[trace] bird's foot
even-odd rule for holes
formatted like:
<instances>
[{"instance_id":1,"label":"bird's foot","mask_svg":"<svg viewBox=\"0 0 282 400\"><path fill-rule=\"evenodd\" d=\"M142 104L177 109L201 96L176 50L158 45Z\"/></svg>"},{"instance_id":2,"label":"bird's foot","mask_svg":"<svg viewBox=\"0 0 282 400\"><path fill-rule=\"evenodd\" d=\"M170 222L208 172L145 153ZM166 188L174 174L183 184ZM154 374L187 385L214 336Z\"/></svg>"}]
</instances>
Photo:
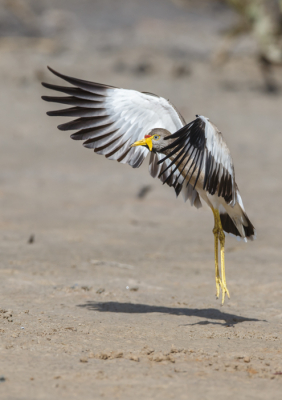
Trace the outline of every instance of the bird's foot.
<instances>
[{"instance_id":1,"label":"bird's foot","mask_svg":"<svg viewBox=\"0 0 282 400\"><path fill-rule=\"evenodd\" d=\"M222 301L221 305L225 304L224 303L225 298L225 294L227 294L227 297L230 298L229 290L228 289L226 285L226 282L223 282L222 285L221 290L222 288Z\"/></svg>"},{"instance_id":2,"label":"bird's foot","mask_svg":"<svg viewBox=\"0 0 282 400\"><path fill-rule=\"evenodd\" d=\"M223 284L221 279L220 276L216 276L216 297L218 300L220 293L220 288L223 292Z\"/></svg>"},{"instance_id":3,"label":"bird's foot","mask_svg":"<svg viewBox=\"0 0 282 400\"><path fill-rule=\"evenodd\" d=\"M221 289L222 295L222 301L221 303L223 306L225 298L225 294L227 294L227 297L230 298L229 290L228 289L226 285L226 282L223 282L221 278L219 276L217 277L216 278L216 298L219 298L220 293L220 289Z\"/></svg>"}]
</instances>

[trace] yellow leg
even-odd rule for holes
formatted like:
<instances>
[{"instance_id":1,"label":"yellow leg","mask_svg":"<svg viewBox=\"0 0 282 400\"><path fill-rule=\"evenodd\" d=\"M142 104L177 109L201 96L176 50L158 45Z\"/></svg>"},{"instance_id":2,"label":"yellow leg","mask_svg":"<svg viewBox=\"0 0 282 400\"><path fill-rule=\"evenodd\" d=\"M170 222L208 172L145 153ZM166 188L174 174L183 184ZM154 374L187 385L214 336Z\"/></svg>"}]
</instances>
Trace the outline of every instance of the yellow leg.
<instances>
[{"instance_id":1,"label":"yellow leg","mask_svg":"<svg viewBox=\"0 0 282 400\"><path fill-rule=\"evenodd\" d=\"M216 297L219 298L220 287L222 291L222 305L224 304L225 292L229 298L230 297L228 289L227 290L225 271L225 256L224 252L225 240L225 236L222 227L219 213L217 209L212 209L214 215L214 219L215 223L213 231L214 235L215 251L215 268L216 290ZM221 261L221 279L219 274L218 251L218 239L220 243Z\"/></svg>"},{"instance_id":2,"label":"yellow leg","mask_svg":"<svg viewBox=\"0 0 282 400\"><path fill-rule=\"evenodd\" d=\"M216 298L218 298L220 293L220 287L222 290L222 282L219 273L219 269L218 250L218 238L219 240L218 234L219 230L217 214L216 215L216 210L212 210L214 214L214 221L215 223L213 231L214 237L214 242L215 262L215 271L216 291Z\"/></svg>"},{"instance_id":3,"label":"yellow leg","mask_svg":"<svg viewBox=\"0 0 282 400\"><path fill-rule=\"evenodd\" d=\"M227 288L225 270L225 235L223 231L221 223L220 216L219 217L219 229L220 227L219 236L220 245L221 259L221 275L223 287L222 288L222 304L224 304L225 294L226 293L229 299L230 297L229 292Z\"/></svg>"}]
</instances>

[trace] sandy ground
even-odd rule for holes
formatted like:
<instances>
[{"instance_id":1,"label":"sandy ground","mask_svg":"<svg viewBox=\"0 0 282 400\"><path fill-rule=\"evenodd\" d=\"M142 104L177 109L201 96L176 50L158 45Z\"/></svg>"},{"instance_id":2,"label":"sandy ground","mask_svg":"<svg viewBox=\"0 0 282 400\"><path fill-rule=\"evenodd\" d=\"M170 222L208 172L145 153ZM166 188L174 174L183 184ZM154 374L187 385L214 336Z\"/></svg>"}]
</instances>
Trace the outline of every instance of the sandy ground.
<instances>
[{"instance_id":1,"label":"sandy ground","mask_svg":"<svg viewBox=\"0 0 282 400\"><path fill-rule=\"evenodd\" d=\"M1 122L0 193L0 252L0 396L2 400L78 399L282 399L282 344L281 187L281 114L282 98L280 92L270 95L264 92L260 72L252 57L255 45L248 37L237 45L234 57L223 67L215 67L210 61L221 40L221 30L235 18L228 10L215 8L178 8L168 1L151 3L120 2L90 3L85 0L82 12L74 2L57 1L57 11L47 7L45 1L37 14L35 33L25 33L23 24L21 37L2 37L0 41L0 118ZM188 121L197 113L209 116L223 132L234 159L237 179L249 217L257 228L258 240L247 245L227 238L227 281L231 297L222 308L215 296L212 215L210 211L193 209L169 189L150 177L147 170L147 162L138 170L106 160L68 139L68 133L58 132L55 127L63 120L49 118L44 113L52 107L39 99L48 92L40 86L40 81L59 82L44 69L47 64L67 74L124 87L157 93L173 101ZM278 81L282 72L278 69L275 73ZM140 190L147 193L140 198Z\"/></svg>"}]
</instances>

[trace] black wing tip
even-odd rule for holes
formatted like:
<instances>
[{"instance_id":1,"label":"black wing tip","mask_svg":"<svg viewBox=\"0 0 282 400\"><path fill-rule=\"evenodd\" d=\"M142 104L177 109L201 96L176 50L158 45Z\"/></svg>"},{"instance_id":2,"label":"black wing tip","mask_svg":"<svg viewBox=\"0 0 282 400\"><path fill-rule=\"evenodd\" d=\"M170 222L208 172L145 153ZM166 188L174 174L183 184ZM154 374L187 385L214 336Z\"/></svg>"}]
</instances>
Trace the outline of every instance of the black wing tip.
<instances>
[{"instance_id":1,"label":"black wing tip","mask_svg":"<svg viewBox=\"0 0 282 400\"><path fill-rule=\"evenodd\" d=\"M68 115L64 115L64 111L66 110L57 110L53 111L49 111L45 113L49 116L67 116L68 118Z\"/></svg>"},{"instance_id":2,"label":"black wing tip","mask_svg":"<svg viewBox=\"0 0 282 400\"><path fill-rule=\"evenodd\" d=\"M47 102L56 102L57 97L51 96L44 96L46 95L42 96L41 95L41 99Z\"/></svg>"},{"instance_id":3,"label":"black wing tip","mask_svg":"<svg viewBox=\"0 0 282 400\"><path fill-rule=\"evenodd\" d=\"M47 66L47 68L50 72L59 77L63 77L64 75L61 74L53 69L49 66ZM49 84L45 82L41 82L41 85L44 87L49 88Z\"/></svg>"},{"instance_id":4,"label":"black wing tip","mask_svg":"<svg viewBox=\"0 0 282 400\"><path fill-rule=\"evenodd\" d=\"M47 68L50 72L59 77L65 76L55 70L49 66L47 66Z\"/></svg>"},{"instance_id":5,"label":"black wing tip","mask_svg":"<svg viewBox=\"0 0 282 400\"><path fill-rule=\"evenodd\" d=\"M49 66L47 66L48 70L56 76L64 80L65 80L71 84L75 85L69 80L75 80L79 81L79 79L73 78L64 74L61 73L55 70Z\"/></svg>"},{"instance_id":6,"label":"black wing tip","mask_svg":"<svg viewBox=\"0 0 282 400\"><path fill-rule=\"evenodd\" d=\"M84 145L82 146L89 149L93 149L93 148L90 143L85 142L81 145ZM94 151L96 150L95 148Z\"/></svg>"},{"instance_id":7,"label":"black wing tip","mask_svg":"<svg viewBox=\"0 0 282 400\"><path fill-rule=\"evenodd\" d=\"M66 81L72 85L77 86L80 82L80 84L93 85L98 87L101 89L116 89L116 87L111 85L104 84L96 82L93 82L76 78L65 75L58 72L49 66L47 66L48 70L58 77Z\"/></svg>"},{"instance_id":8,"label":"black wing tip","mask_svg":"<svg viewBox=\"0 0 282 400\"><path fill-rule=\"evenodd\" d=\"M57 130L58 129L61 131L66 131L74 129L75 128L69 127L69 124L67 123L63 123L65 124L61 124L57 126ZM48 112L47 115L49 115Z\"/></svg>"},{"instance_id":9,"label":"black wing tip","mask_svg":"<svg viewBox=\"0 0 282 400\"><path fill-rule=\"evenodd\" d=\"M75 80L79 81L78 79L69 77L69 76L62 74L55 70L49 66L47 66L47 69L56 76L64 80L65 80L70 83L73 84L75 84L70 81L71 80ZM42 85L48 88L47 84L46 83L42 83Z\"/></svg>"},{"instance_id":10,"label":"black wing tip","mask_svg":"<svg viewBox=\"0 0 282 400\"><path fill-rule=\"evenodd\" d=\"M49 89L55 90L61 87L59 87L59 86L45 82L41 82L41 85L46 88Z\"/></svg>"},{"instance_id":11,"label":"black wing tip","mask_svg":"<svg viewBox=\"0 0 282 400\"><path fill-rule=\"evenodd\" d=\"M46 88L49 88L49 84L45 82L41 82L41 85Z\"/></svg>"},{"instance_id":12,"label":"black wing tip","mask_svg":"<svg viewBox=\"0 0 282 400\"><path fill-rule=\"evenodd\" d=\"M77 136L77 133L74 133L70 135L70 138L73 140L77 140L75 141L80 140L85 140L82 138Z\"/></svg>"}]
</instances>

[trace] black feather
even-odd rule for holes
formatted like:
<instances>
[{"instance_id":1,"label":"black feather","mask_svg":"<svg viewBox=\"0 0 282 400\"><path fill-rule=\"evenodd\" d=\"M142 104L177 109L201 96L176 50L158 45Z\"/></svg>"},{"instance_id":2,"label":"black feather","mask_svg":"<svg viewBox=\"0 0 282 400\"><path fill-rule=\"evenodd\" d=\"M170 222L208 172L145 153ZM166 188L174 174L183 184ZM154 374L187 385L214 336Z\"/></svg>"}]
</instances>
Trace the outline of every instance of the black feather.
<instances>
[{"instance_id":1,"label":"black feather","mask_svg":"<svg viewBox=\"0 0 282 400\"><path fill-rule=\"evenodd\" d=\"M106 124L112 122L112 121L111 117L98 117L94 118L88 117L90 118L81 118L62 124L58 126L58 129L62 131L73 130L81 129L92 128Z\"/></svg>"},{"instance_id":2,"label":"black feather","mask_svg":"<svg viewBox=\"0 0 282 400\"><path fill-rule=\"evenodd\" d=\"M79 117L83 118L94 117L109 116L107 111L106 110L102 108L97 108L95 109L91 108L87 108L73 107L67 109L52 111L47 112L48 117L49 116L53 116L74 117Z\"/></svg>"},{"instance_id":3,"label":"black feather","mask_svg":"<svg viewBox=\"0 0 282 400\"><path fill-rule=\"evenodd\" d=\"M111 89L115 87L107 85L88 81L75 78L62 74L56 71L49 67L47 68L55 75L71 84L80 88L84 90L89 91L92 93L98 94L105 97L107 89Z\"/></svg>"},{"instance_id":4,"label":"black feather","mask_svg":"<svg viewBox=\"0 0 282 400\"><path fill-rule=\"evenodd\" d=\"M101 108L101 101L87 100L81 99L77 97L73 96L64 97L50 96L41 96L44 101L56 103L63 104L80 107L93 108Z\"/></svg>"},{"instance_id":5,"label":"black feather","mask_svg":"<svg viewBox=\"0 0 282 400\"><path fill-rule=\"evenodd\" d=\"M78 88L67 87L55 85L43 82L42 85L43 86L47 88L52 90L61 92L75 97L92 101L104 101L105 97L98 94L94 94L83 90ZM45 97L46 96L42 96L43 100L48 101Z\"/></svg>"},{"instance_id":6,"label":"black feather","mask_svg":"<svg viewBox=\"0 0 282 400\"><path fill-rule=\"evenodd\" d=\"M236 226L229 215L226 213L222 214L220 214L220 217L223 230L227 233L230 233L235 235L236 236L241 237L241 236Z\"/></svg>"}]
</instances>

